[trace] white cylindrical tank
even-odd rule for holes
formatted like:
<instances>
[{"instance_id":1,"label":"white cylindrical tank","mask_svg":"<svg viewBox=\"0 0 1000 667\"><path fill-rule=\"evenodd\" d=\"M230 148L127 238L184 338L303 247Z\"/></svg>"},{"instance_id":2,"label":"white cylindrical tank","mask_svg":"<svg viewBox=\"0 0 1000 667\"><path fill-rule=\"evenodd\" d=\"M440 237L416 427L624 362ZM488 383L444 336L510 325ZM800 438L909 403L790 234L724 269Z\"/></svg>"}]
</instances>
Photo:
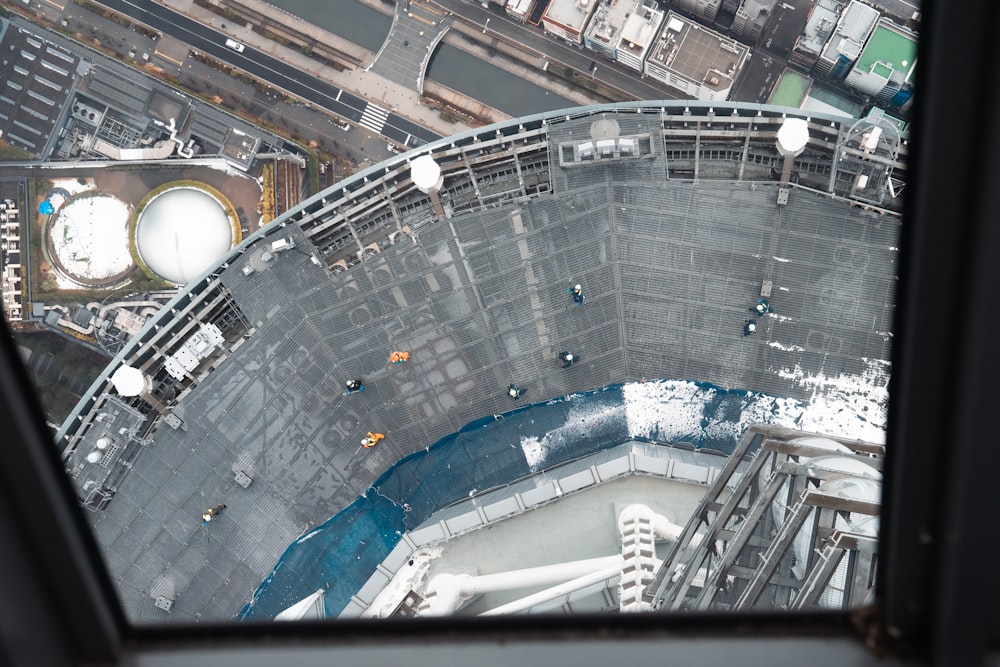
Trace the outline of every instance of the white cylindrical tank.
<instances>
[{"instance_id":1,"label":"white cylindrical tank","mask_svg":"<svg viewBox=\"0 0 1000 667\"><path fill-rule=\"evenodd\" d=\"M809 139L808 126L806 120L799 118L786 118L781 127L778 131L776 143L779 153L785 157L794 157L799 155L804 149Z\"/></svg>"},{"instance_id":2,"label":"white cylindrical tank","mask_svg":"<svg viewBox=\"0 0 1000 667\"><path fill-rule=\"evenodd\" d=\"M428 153L415 159L411 164L411 178L414 184L420 191L426 194L435 193L439 191L443 184L443 177L440 166L436 162Z\"/></svg>"}]
</instances>

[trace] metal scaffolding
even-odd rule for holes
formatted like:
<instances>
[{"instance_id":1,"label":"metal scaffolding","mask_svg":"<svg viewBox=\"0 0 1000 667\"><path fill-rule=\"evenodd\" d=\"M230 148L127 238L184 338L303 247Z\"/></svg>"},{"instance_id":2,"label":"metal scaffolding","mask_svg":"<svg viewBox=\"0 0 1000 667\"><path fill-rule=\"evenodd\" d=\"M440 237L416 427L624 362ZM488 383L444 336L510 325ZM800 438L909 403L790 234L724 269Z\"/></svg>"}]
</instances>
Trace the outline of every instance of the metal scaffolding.
<instances>
[{"instance_id":1,"label":"metal scaffolding","mask_svg":"<svg viewBox=\"0 0 1000 667\"><path fill-rule=\"evenodd\" d=\"M883 446L857 441L755 424L744 434L736 450L667 554L649 589L652 607L665 610L850 608L871 601L877 563L877 521L879 513ZM747 472L738 475L737 464L752 455Z\"/></svg>"}]
</instances>

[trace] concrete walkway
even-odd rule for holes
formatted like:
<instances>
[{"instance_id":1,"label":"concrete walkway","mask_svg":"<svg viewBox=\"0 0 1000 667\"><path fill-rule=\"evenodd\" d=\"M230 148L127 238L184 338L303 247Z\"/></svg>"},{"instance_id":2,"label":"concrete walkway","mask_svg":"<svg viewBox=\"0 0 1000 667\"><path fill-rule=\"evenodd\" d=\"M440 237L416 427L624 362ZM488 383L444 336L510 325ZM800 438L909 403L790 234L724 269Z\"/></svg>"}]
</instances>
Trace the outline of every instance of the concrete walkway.
<instances>
[{"instance_id":1,"label":"concrete walkway","mask_svg":"<svg viewBox=\"0 0 1000 667\"><path fill-rule=\"evenodd\" d=\"M410 0L404 0L397 3L391 29L373 63L364 69L422 94L427 65L435 48L452 24L452 17L430 7Z\"/></svg>"}]
</instances>

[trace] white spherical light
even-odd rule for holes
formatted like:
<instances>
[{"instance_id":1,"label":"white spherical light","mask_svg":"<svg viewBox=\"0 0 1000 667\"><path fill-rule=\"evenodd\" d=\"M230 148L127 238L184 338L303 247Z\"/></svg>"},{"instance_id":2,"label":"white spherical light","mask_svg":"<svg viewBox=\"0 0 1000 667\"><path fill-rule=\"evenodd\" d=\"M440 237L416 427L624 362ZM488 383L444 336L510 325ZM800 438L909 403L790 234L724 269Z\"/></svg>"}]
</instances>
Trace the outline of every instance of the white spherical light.
<instances>
[{"instance_id":1,"label":"white spherical light","mask_svg":"<svg viewBox=\"0 0 1000 667\"><path fill-rule=\"evenodd\" d=\"M798 118L786 118L781 127L777 133L777 143L779 151L784 155L796 156L802 152L809 140L808 125L804 119Z\"/></svg>"},{"instance_id":2,"label":"white spherical light","mask_svg":"<svg viewBox=\"0 0 1000 667\"><path fill-rule=\"evenodd\" d=\"M113 385L118 393L123 396L138 396L146 389L146 379L143 373L138 369L128 365L121 365L110 378Z\"/></svg>"},{"instance_id":3,"label":"white spherical light","mask_svg":"<svg viewBox=\"0 0 1000 667\"><path fill-rule=\"evenodd\" d=\"M415 159L411 165L411 177L414 184L420 190L426 193L439 190L443 182L440 166L435 161L428 153Z\"/></svg>"}]
</instances>

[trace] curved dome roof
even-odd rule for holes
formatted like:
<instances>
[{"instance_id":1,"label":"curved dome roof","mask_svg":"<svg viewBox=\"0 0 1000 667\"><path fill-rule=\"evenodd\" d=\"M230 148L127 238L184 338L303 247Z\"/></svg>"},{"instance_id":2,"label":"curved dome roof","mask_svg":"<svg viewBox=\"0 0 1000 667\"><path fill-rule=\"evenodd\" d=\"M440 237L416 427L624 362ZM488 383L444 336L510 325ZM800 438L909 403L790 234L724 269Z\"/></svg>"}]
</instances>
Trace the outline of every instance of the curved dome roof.
<instances>
[{"instance_id":1,"label":"curved dome roof","mask_svg":"<svg viewBox=\"0 0 1000 667\"><path fill-rule=\"evenodd\" d=\"M232 247L233 239L232 227L222 204L207 192L191 187L178 187L159 194L150 201L139 217L136 233L136 245L141 258L156 274L173 283L184 284L204 272Z\"/></svg>"}]
</instances>

